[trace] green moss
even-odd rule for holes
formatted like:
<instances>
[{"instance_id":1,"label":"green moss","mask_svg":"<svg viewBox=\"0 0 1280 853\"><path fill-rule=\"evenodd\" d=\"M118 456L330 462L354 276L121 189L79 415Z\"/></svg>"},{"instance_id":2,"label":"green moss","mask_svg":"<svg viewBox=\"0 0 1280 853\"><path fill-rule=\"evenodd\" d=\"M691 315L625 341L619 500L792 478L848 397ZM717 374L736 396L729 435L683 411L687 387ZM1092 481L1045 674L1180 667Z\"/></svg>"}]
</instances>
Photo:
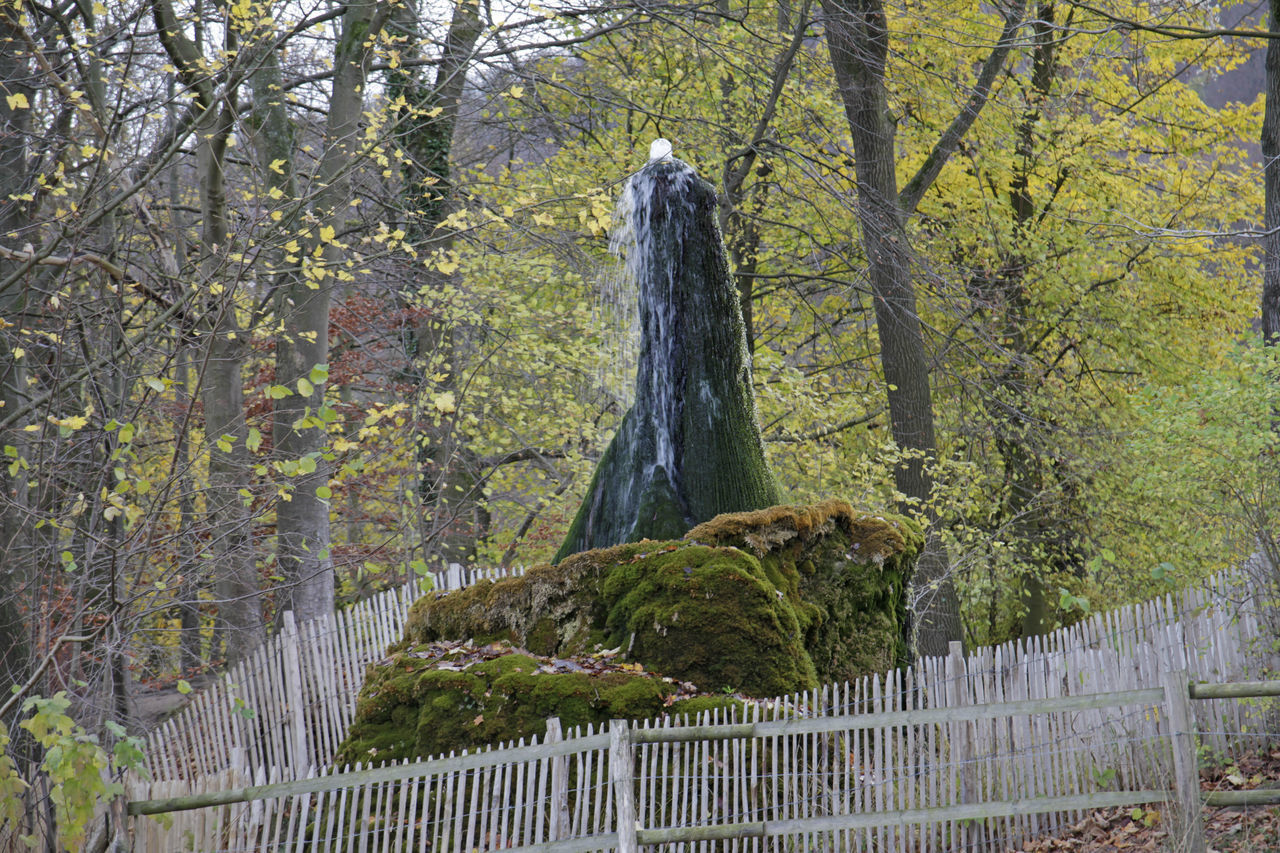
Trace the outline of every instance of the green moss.
<instances>
[{"instance_id":1,"label":"green moss","mask_svg":"<svg viewBox=\"0 0 1280 853\"><path fill-rule=\"evenodd\" d=\"M481 642L503 640L526 646L536 645L539 651L562 653L571 648L588 648L594 623L602 621L598 599L598 582L609 565L631 559L641 545L633 544L576 555L555 566L532 567L524 576L503 579L496 582L482 581L465 589L446 594L430 594L420 599L410 608L403 641L395 649L443 639L474 639Z\"/></svg>"},{"instance_id":2,"label":"green moss","mask_svg":"<svg viewBox=\"0 0 1280 853\"><path fill-rule=\"evenodd\" d=\"M557 651L559 644L559 636L555 622L549 617L544 616L536 621L525 635L525 646L535 654L552 655Z\"/></svg>"},{"instance_id":3,"label":"green moss","mask_svg":"<svg viewBox=\"0 0 1280 853\"><path fill-rule=\"evenodd\" d=\"M769 579L757 559L736 549L685 544L669 546L644 560L615 567L604 580L600 591L609 608L606 626L610 643L628 648L628 654L659 672L692 682L707 690L730 687L751 696L771 696L815 686L817 676L803 648L803 633L792 602Z\"/></svg>"},{"instance_id":4,"label":"green moss","mask_svg":"<svg viewBox=\"0 0 1280 853\"><path fill-rule=\"evenodd\" d=\"M780 506L754 512L723 515L688 532L686 540L736 546L759 556L767 575L793 600L797 618L805 633L805 646L821 681L837 682L892 668L910 661L906 591L917 556L924 544L920 526L901 516L858 513L846 501L830 500L809 506Z\"/></svg>"},{"instance_id":5,"label":"green moss","mask_svg":"<svg viewBox=\"0 0 1280 853\"><path fill-rule=\"evenodd\" d=\"M443 640L495 641L558 659L613 647L648 669L712 692L726 688L762 698L889 669L907 659L906 587L923 539L919 528L904 518L859 514L842 500L825 503L718 516L678 541L634 543L571 555L558 565L533 568L523 577L485 583L447 595L426 597L414 604L398 653L370 672L343 757L350 761L421 755L540 733L547 716L559 716L567 726L597 723L614 716L637 718L675 711L668 682L632 673L546 672L545 659L521 653L465 665L427 661L422 644ZM734 701L716 696L683 708L689 711Z\"/></svg>"},{"instance_id":6,"label":"green moss","mask_svg":"<svg viewBox=\"0 0 1280 853\"><path fill-rule=\"evenodd\" d=\"M676 686L653 673L638 671L553 671L552 662L504 647L496 657L478 662L468 661L463 653L438 653L426 646L393 656L371 671L357 705L356 718L334 761L339 765L414 758L545 734L545 719L557 715L565 728L601 724L612 718L640 719L661 715Z\"/></svg>"}]
</instances>

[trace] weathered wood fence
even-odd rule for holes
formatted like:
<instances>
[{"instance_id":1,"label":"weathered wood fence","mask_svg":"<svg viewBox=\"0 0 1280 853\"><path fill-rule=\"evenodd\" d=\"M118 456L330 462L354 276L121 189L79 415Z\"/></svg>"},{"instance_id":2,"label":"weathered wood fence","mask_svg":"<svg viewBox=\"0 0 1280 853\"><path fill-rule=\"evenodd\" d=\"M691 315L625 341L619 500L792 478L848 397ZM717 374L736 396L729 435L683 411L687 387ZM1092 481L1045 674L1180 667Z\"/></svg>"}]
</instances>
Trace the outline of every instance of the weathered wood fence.
<instances>
[{"instance_id":1,"label":"weathered wood fence","mask_svg":"<svg viewBox=\"0 0 1280 853\"><path fill-rule=\"evenodd\" d=\"M1237 681L1276 669L1256 607L1245 585L1224 574L1199 589L1106 613L1032 641L920 660L915 667L750 706L744 718L705 717L684 723L709 726L841 719L827 732L780 732L763 738L635 743L637 815L646 829L750 824L794 830L811 849L918 850L995 849L1002 839L1053 831L1074 818L1071 799L1057 804L1067 811L1028 811L1015 804L1004 816L975 821L969 810L980 802L1048 798L1111 796L1169 789L1168 742L1157 703L953 719L940 726L886 720L868 728L865 715L973 708L1160 689L1162 672L1186 670L1193 681ZM455 762L379 768L359 779L328 764L351 719L365 666L399 638L408 607L418 592L388 592L326 620L289 627L147 739L153 781L129 780L129 798L136 801L295 782L305 788L259 796L228 795L225 804L175 815L170 829L139 818L137 850L402 849L430 840L434 850L543 845L539 849L583 849L563 844L612 832L607 734L590 731L453 758ZM1260 706L1223 699L1193 703L1194 724L1205 747L1219 751L1268 730ZM859 814L906 812L905 827L885 826L866 816L858 827L803 829L786 821L834 817L847 804ZM714 841L714 849L776 849L766 837ZM634 732L672 728L677 720L642 722ZM940 820L917 812L934 808L961 809Z\"/></svg>"},{"instance_id":2,"label":"weathered wood fence","mask_svg":"<svg viewBox=\"0 0 1280 853\"><path fill-rule=\"evenodd\" d=\"M482 579L492 579L519 574L523 570L465 569L455 566L430 582L414 582L376 595L337 613L298 625L285 612L280 631L147 737L146 753L152 778L196 780L229 773L253 775L259 768L278 779L297 779L330 762L353 719L356 699L368 664L384 657L388 646L400 640L410 605L423 593L461 588Z\"/></svg>"},{"instance_id":3,"label":"weathered wood fence","mask_svg":"<svg viewBox=\"0 0 1280 853\"><path fill-rule=\"evenodd\" d=\"M380 594L340 613L295 627L286 619L283 631L147 737L147 754L153 779L197 781L228 773L240 778L300 779L328 766L353 717L356 698L368 664L384 657L387 645L400 639L408 608L420 593L416 584ZM1198 588L1102 614L1044 636L975 651L963 659L922 658L911 671L887 675L875 689L870 678L856 689L904 690L889 684L932 678L954 685L952 696L934 696L931 702L955 705L1158 687L1160 671L1187 669L1197 681L1221 682L1254 678L1267 659L1267 650L1260 647L1261 623L1257 608L1239 575L1225 573ZM1198 703L1197 722L1212 747L1221 748L1246 724L1239 702ZM498 573L457 571L437 581L437 589L452 589Z\"/></svg>"},{"instance_id":4,"label":"weathered wood fence","mask_svg":"<svg viewBox=\"0 0 1280 853\"><path fill-rule=\"evenodd\" d=\"M915 667L748 706L743 717L647 721L630 730L638 842L664 849L771 849L778 832L811 850L995 850L1018 838L1059 830L1086 808L1167 799L1176 779L1163 674L1183 670L1192 682L1238 681L1275 668L1255 605L1229 576L1219 576L1204 588L1107 613L1027 643L921 659ZM130 799L140 801L218 790L226 792L221 805L175 814L169 830L140 817L138 849L178 849L185 838L201 850L403 849L464 850L526 847L547 850L615 849L617 808L608 733L586 730L469 754L377 768L299 768L257 762L249 755L289 755L290 705L274 715L284 744L224 758L225 765L200 776L161 775L154 783L131 785ZM1194 702L1179 736L1195 728L1204 747L1221 751L1268 731L1264 707L1224 698ZM304 693L301 727L315 716L305 697L323 695L352 702L359 675L347 670L348 693ZM156 769L190 768L174 746ZM223 726L219 731L250 737L264 728ZM301 644L319 648L314 636L298 631ZM371 644L370 660L383 652Z\"/></svg>"},{"instance_id":5,"label":"weathered wood fence","mask_svg":"<svg viewBox=\"0 0 1280 853\"><path fill-rule=\"evenodd\" d=\"M1188 673L1163 673L1161 688L950 707L927 707L928 689L897 693L916 707L882 710L888 695L826 690L783 702L749 706L742 718L684 726L671 720L611 723L608 730L577 732L564 741L553 721L543 742L362 770L358 767L315 778L183 797L184 783L162 783L150 792L170 797L130 803L132 815L171 813L169 827L144 821L137 828L137 849L260 850L403 850L636 851L640 849L776 850L779 839L798 849L884 851L1003 850L1021 838L1053 830L1091 808L1161 804L1183 818L1185 850L1203 853L1194 739L1189 727ZM840 713L814 714L815 703L826 700L828 709Z\"/></svg>"}]
</instances>

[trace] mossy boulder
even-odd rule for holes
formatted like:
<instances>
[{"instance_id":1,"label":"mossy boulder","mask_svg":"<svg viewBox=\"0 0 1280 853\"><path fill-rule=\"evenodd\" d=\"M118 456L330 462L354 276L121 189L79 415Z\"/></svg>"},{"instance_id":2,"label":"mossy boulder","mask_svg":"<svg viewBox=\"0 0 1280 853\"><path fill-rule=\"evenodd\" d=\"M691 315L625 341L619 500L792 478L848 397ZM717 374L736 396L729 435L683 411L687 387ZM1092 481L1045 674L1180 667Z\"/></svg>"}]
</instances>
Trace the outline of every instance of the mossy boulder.
<instances>
[{"instance_id":1,"label":"mossy boulder","mask_svg":"<svg viewBox=\"0 0 1280 853\"><path fill-rule=\"evenodd\" d=\"M770 696L891 668L908 657L906 586L923 540L918 526L903 517L857 513L847 502L832 500L808 506L781 506L753 512L724 514L694 528L681 540L633 543L571 555L558 565L536 567L520 577L480 583L459 592L424 597L412 606L401 647L440 640L470 638L477 642L506 641L544 655L568 655L621 646L628 657L662 673L712 690L730 687L752 696Z\"/></svg>"},{"instance_id":2,"label":"mossy boulder","mask_svg":"<svg viewBox=\"0 0 1280 853\"><path fill-rule=\"evenodd\" d=\"M539 656L506 644L430 643L400 651L371 668L357 704L355 720L334 761L340 765L400 760L544 735L547 717L558 716L566 729L600 723L615 718L641 719L668 714L695 714L712 707L740 706L741 700L728 695L699 696L693 686L628 665L615 664L602 657L568 659Z\"/></svg>"},{"instance_id":3,"label":"mossy boulder","mask_svg":"<svg viewBox=\"0 0 1280 853\"><path fill-rule=\"evenodd\" d=\"M343 757L350 760L421 755L540 733L545 717L558 716L568 725L657 714L672 700L666 685L687 682L718 698L726 688L748 697L769 697L889 669L908 659L906 589L923 537L915 523L901 517L858 513L846 502L832 500L809 506L781 506L755 512L724 514L694 528L681 540L638 542L571 555L557 565L532 568L524 576L477 584L461 591L425 596L412 606L402 641L369 673ZM459 641L508 650L500 657L463 666L439 649ZM649 672L602 672L590 662L605 659L624 660ZM546 661L577 661L561 672Z\"/></svg>"},{"instance_id":4,"label":"mossy boulder","mask_svg":"<svg viewBox=\"0 0 1280 853\"><path fill-rule=\"evenodd\" d=\"M735 547L758 557L765 571L793 601L805 632L804 645L821 682L838 682L885 671L909 662L912 655L906 592L917 554L923 546L923 535L917 524L900 516L857 513L844 501L830 500L808 506L779 506L760 511L722 515L689 531L685 540Z\"/></svg>"},{"instance_id":5,"label":"mossy boulder","mask_svg":"<svg viewBox=\"0 0 1280 853\"><path fill-rule=\"evenodd\" d=\"M655 670L694 683L706 690L730 688L755 697L773 696L815 686L819 680L804 647L804 634L794 601L782 593L756 557L734 548L682 542L663 544L656 553L612 567L600 584L601 598L606 604L605 643L625 649L627 656Z\"/></svg>"}]
</instances>

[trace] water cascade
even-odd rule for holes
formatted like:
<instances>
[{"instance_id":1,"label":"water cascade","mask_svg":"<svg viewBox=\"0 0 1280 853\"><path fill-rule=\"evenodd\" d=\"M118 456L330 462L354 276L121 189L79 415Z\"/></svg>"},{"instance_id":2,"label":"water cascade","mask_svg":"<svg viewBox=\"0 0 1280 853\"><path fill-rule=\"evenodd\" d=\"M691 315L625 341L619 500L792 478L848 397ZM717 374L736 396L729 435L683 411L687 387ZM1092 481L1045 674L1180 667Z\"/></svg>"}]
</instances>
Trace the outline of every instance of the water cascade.
<instances>
[{"instance_id":1,"label":"water cascade","mask_svg":"<svg viewBox=\"0 0 1280 853\"><path fill-rule=\"evenodd\" d=\"M721 513L761 509L779 503L778 489L766 464L756 414L743 318L717 225L715 191L685 162L665 156L656 158L629 179L620 202L614 241L625 258L624 274L637 292L640 341L633 402L597 466L586 497L555 560L580 551L643 539L673 539Z\"/></svg>"}]
</instances>

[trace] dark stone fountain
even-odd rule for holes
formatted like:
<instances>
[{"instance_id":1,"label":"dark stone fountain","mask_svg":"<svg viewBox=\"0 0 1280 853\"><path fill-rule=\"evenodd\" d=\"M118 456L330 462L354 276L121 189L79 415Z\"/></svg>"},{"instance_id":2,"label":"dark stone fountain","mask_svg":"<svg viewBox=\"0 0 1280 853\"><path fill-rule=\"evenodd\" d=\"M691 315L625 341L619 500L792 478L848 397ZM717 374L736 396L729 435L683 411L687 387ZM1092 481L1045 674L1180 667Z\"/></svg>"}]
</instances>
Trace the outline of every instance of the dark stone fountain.
<instances>
[{"instance_id":1,"label":"dark stone fountain","mask_svg":"<svg viewBox=\"0 0 1280 853\"><path fill-rule=\"evenodd\" d=\"M638 289L641 343L634 401L598 465L587 494L555 561L580 551L644 539L673 539L719 514L766 508L779 502L778 489L768 469L756 417L749 356L737 290L730 274L717 224L715 191L689 166L678 159L660 159L629 178L622 207L626 269Z\"/></svg>"}]
</instances>

